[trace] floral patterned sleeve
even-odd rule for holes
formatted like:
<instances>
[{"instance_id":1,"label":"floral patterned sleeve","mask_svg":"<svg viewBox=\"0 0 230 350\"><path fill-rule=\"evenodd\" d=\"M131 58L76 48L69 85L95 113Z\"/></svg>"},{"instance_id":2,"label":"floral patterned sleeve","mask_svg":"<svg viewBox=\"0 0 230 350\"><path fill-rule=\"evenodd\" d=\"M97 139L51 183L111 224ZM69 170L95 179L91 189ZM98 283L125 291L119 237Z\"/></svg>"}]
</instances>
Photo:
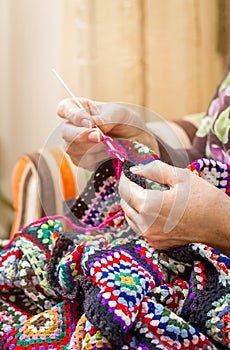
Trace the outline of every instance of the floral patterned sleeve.
<instances>
[{"instance_id":1,"label":"floral patterned sleeve","mask_svg":"<svg viewBox=\"0 0 230 350\"><path fill-rule=\"evenodd\" d=\"M228 69L228 70L224 78L221 83L218 87L215 95L213 99L210 104L207 114L203 120L199 129L196 135L197 138L206 138L205 153L206 157L215 159L223 162L230 163L230 63Z\"/></svg>"},{"instance_id":2,"label":"floral patterned sleeve","mask_svg":"<svg viewBox=\"0 0 230 350\"><path fill-rule=\"evenodd\" d=\"M204 157L209 158L230 164L230 60L224 77L219 85L213 98L209 105L208 109L195 135L191 149L184 150L180 149L175 150L159 140L159 146L162 160L170 164L183 167L188 165L191 162L198 158Z\"/></svg>"}]
</instances>

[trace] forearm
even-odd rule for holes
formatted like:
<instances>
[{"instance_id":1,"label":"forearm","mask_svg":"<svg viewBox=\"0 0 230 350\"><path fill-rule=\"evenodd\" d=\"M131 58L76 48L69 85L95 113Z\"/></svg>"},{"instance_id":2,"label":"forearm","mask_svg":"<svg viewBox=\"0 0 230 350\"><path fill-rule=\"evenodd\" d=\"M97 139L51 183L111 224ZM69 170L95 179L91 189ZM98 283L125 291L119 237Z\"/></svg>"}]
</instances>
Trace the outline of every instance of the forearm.
<instances>
[{"instance_id":1,"label":"forearm","mask_svg":"<svg viewBox=\"0 0 230 350\"><path fill-rule=\"evenodd\" d=\"M198 125L193 119L189 120L185 119L171 121L169 122L147 123L147 126L150 131L155 137L158 143L159 147L159 153L162 160L166 163L179 167L186 167L190 163L196 159L205 156L205 147L206 143L205 139L197 138L196 134Z\"/></svg>"},{"instance_id":2,"label":"forearm","mask_svg":"<svg viewBox=\"0 0 230 350\"><path fill-rule=\"evenodd\" d=\"M164 142L162 140L158 139L159 153L162 161L163 161L168 164L183 168L186 167L194 160L204 156L202 152L195 148L187 149L179 148L181 149L176 149L170 146Z\"/></svg>"}]
</instances>

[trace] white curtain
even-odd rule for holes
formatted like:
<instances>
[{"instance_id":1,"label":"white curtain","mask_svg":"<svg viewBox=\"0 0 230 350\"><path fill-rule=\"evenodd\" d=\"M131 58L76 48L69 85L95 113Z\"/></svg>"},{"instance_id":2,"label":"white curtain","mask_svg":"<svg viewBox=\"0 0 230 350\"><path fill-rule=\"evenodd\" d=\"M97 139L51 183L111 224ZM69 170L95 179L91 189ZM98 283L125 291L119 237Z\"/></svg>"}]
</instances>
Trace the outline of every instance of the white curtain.
<instances>
[{"instance_id":1,"label":"white curtain","mask_svg":"<svg viewBox=\"0 0 230 350\"><path fill-rule=\"evenodd\" d=\"M157 112L163 117L169 119L179 118L186 114L205 110L224 69L225 57L217 51L218 41L218 0L106 0L67 0L65 4L65 19L63 68L66 76L77 95L83 95L95 99L109 101L120 101L143 105L152 109Z\"/></svg>"}]
</instances>

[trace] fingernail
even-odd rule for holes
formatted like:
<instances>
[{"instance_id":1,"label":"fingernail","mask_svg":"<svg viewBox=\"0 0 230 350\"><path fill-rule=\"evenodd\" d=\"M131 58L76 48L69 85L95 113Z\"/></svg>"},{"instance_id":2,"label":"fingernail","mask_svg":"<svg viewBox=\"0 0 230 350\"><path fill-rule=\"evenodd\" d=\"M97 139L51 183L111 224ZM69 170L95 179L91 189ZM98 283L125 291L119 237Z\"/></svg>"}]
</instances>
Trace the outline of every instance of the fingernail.
<instances>
[{"instance_id":1,"label":"fingernail","mask_svg":"<svg viewBox=\"0 0 230 350\"><path fill-rule=\"evenodd\" d=\"M81 124L82 126L88 128L92 128L92 122L88 119L82 119Z\"/></svg>"},{"instance_id":2,"label":"fingernail","mask_svg":"<svg viewBox=\"0 0 230 350\"><path fill-rule=\"evenodd\" d=\"M100 133L97 131L95 130L89 133L91 134L88 135L88 139L91 141L100 143L99 142L101 141Z\"/></svg>"},{"instance_id":3,"label":"fingernail","mask_svg":"<svg viewBox=\"0 0 230 350\"><path fill-rule=\"evenodd\" d=\"M101 140L100 134L97 130L96 133L96 134L98 142L102 141Z\"/></svg>"}]
</instances>

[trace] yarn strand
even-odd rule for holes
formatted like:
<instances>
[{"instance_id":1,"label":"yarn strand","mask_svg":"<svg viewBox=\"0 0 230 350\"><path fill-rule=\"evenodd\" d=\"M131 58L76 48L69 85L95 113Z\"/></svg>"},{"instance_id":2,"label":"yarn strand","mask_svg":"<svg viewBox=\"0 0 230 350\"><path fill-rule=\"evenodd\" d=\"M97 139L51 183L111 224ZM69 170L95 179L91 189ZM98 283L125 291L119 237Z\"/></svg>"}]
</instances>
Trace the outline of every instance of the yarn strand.
<instances>
[{"instance_id":1,"label":"yarn strand","mask_svg":"<svg viewBox=\"0 0 230 350\"><path fill-rule=\"evenodd\" d=\"M47 216L37 220L28 225L23 228L22 228L21 232L23 232L25 231L32 226L37 225L38 225L49 220L57 220L61 219L68 223L71 227L80 231L84 232L95 231L100 229L104 227L112 221L119 217L124 217L124 212L120 212L122 213L118 213L108 218L103 222L97 226L91 227L83 227L75 224L67 217L63 215L59 215Z\"/></svg>"}]
</instances>

